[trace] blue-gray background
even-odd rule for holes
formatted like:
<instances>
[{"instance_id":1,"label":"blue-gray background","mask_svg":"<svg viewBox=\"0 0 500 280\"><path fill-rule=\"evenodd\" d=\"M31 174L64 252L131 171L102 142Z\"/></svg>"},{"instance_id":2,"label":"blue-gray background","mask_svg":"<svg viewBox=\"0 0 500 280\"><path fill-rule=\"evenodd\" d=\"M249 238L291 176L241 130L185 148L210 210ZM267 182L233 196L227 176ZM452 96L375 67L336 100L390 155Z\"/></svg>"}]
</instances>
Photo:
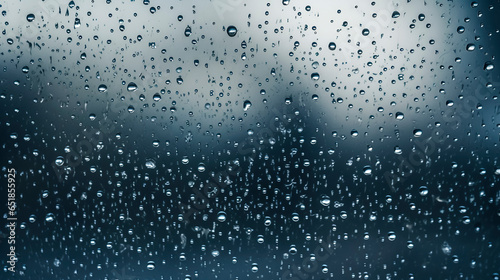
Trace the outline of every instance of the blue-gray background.
<instances>
[{"instance_id":1,"label":"blue-gray background","mask_svg":"<svg viewBox=\"0 0 500 280\"><path fill-rule=\"evenodd\" d=\"M6 202L7 168L17 169L18 226L16 233L17 273L7 272L7 228L2 228L2 279L412 279L498 279L500 263L499 114L498 87L500 83L497 61L499 38L498 1L255 1L231 0L197 1L14 1L1 2L0 75L2 202ZM7 218L7 205L3 203L3 218ZM236 35L229 33L230 25L237 29Z\"/></svg>"}]
</instances>

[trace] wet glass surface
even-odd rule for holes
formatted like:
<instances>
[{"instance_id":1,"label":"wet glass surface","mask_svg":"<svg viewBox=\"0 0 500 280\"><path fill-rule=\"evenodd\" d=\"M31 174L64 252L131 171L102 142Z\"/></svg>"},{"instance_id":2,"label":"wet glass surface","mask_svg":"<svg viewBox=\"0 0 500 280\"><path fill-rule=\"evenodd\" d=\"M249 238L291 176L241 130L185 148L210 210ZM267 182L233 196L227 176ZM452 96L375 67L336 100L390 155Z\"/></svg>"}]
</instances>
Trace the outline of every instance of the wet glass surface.
<instances>
[{"instance_id":1,"label":"wet glass surface","mask_svg":"<svg viewBox=\"0 0 500 280\"><path fill-rule=\"evenodd\" d=\"M2 279L451 279L500 279L500 246L500 116L498 57L500 43L499 1L254 1L232 0L192 1L77 1L49 0L41 1L4 1L0 7L0 107L3 227L0 236Z\"/></svg>"}]
</instances>

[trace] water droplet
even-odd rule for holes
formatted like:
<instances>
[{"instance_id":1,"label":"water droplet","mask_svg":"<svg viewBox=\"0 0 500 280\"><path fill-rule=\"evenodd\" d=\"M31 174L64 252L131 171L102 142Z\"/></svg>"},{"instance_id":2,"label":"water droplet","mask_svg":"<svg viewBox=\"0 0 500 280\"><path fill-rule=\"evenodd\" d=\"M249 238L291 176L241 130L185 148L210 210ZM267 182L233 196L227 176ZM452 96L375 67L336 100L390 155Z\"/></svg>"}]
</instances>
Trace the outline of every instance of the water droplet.
<instances>
[{"instance_id":1,"label":"water droplet","mask_svg":"<svg viewBox=\"0 0 500 280\"><path fill-rule=\"evenodd\" d=\"M202 163L200 163L197 168L199 172L204 172L206 169L205 165Z\"/></svg>"},{"instance_id":2,"label":"water droplet","mask_svg":"<svg viewBox=\"0 0 500 280\"><path fill-rule=\"evenodd\" d=\"M485 63L483 69L487 71L489 71L493 69L494 69L494 64L491 62L489 61Z\"/></svg>"},{"instance_id":3,"label":"water droplet","mask_svg":"<svg viewBox=\"0 0 500 280\"><path fill-rule=\"evenodd\" d=\"M148 159L145 164L146 168L149 169L154 169L156 168L156 164L154 160L152 159Z\"/></svg>"},{"instance_id":4,"label":"water droplet","mask_svg":"<svg viewBox=\"0 0 500 280\"><path fill-rule=\"evenodd\" d=\"M469 51L474 51L475 49L475 44L471 43L470 43L466 45L466 50Z\"/></svg>"},{"instance_id":5,"label":"water droplet","mask_svg":"<svg viewBox=\"0 0 500 280\"><path fill-rule=\"evenodd\" d=\"M419 192L421 196L426 196L428 194L428 190L427 186L422 186L419 188Z\"/></svg>"},{"instance_id":6,"label":"water droplet","mask_svg":"<svg viewBox=\"0 0 500 280\"><path fill-rule=\"evenodd\" d=\"M318 73L312 73L311 75L311 79L315 81L319 80L320 76Z\"/></svg>"},{"instance_id":7,"label":"water droplet","mask_svg":"<svg viewBox=\"0 0 500 280\"><path fill-rule=\"evenodd\" d=\"M446 241L442 244L441 248L444 254L447 255L451 254L452 250L452 248Z\"/></svg>"},{"instance_id":8,"label":"water droplet","mask_svg":"<svg viewBox=\"0 0 500 280\"><path fill-rule=\"evenodd\" d=\"M285 5L289 5L290 1L291 0L282 0L282 4Z\"/></svg>"},{"instance_id":9,"label":"water droplet","mask_svg":"<svg viewBox=\"0 0 500 280\"><path fill-rule=\"evenodd\" d=\"M396 239L396 235L395 232L391 231L388 233L388 240L390 241L394 241Z\"/></svg>"},{"instance_id":10,"label":"water droplet","mask_svg":"<svg viewBox=\"0 0 500 280\"><path fill-rule=\"evenodd\" d=\"M26 18L28 22L33 22L35 19L35 15L31 13L29 14L28 14Z\"/></svg>"},{"instance_id":11,"label":"water droplet","mask_svg":"<svg viewBox=\"0 0 500 280\"><path fill-rule=\"evenodd\" d=\"M465 32L465 28L463 26L459 26L457 29L457 33L461 34Z\"/></svg>"},{"instance_id":12,"label":"water droplet","mask_svg":"<svg viewBox=\"0 0 500 280\"><path fill-rule=\"evenodd\" d=\"M325 207L330 205L331 201L329 197L325 195L322 196L320 201L321 205L325 206Z\"/></svg>"},{"instance_id":13,"label":"water droplet","mask_svg":"<svg viewBox=\"0 0 500 280\"><path fill-rule=\"evenodd\" d=\"M155 262L153 261L148 261L147 268L149 270L154 270L155 268Z\"/></svg>"},{"instance_id":14,"label":"water droplet","mask_svg":"<svg viewBox=\"0 0 500 280\"><path fill-rule=\"evenodd\" d=\"M397 120L403 120L404 118L404 114L401 112L397 112L395 116Z\"/></svg>"},{"instance_id":15,"label":"water droplet","mask_svg":"<svg viewBox=\"0 0 500 280\"><path fill-rule=\"evenodd\" d=\"M106 92L107 90L107 86L103 84L102 84L98 86L98 91L101 92Z\"/></svg>"},{"instance_id":16,"label":"water droplet","mask_svg":"<svg viewBox=\"0 0 500 280\"><path fill-rule=\"evenodd\" d=\"M392 14L392 18L398 18L400 15L401 14L397 11L394 11Z\"/></svg>"},{"instance_id":17,"label":"water droplet","mask_svg":"<svg viewBox=\"0 0 500 280\"><path fill-rule=\"evenodd\" d=\"M55 161L55 164L58 166L62 166L64 163L64 157L62 156L58 156Z\"/></svg>"},{"instance_id":18,"label":"water droplet","mask_svg":"<svg viewBox=\"0 0 500 280\"><path fill-rule=\"evenodd\" d=\"M415 129L413 132L414 137L418 137L422 136L423 133L422 130L418 129Z\"/></svg>"},{"instance_id":19,"label":"water droplet","mask_svg":"<svg viewBox=\"0 0 500 280\"><path fill-rule=\"evenodd\" d=\"M53 222L55 219L55 215L52 213L48 213L46 216L45 220L48 222Z\"/></svg>"},{"instance_id":20,"label":"water droplet","mask_svg":"<svg viewBox=\"0 0 500 280\"><path fill-rule=\"evenodd\" d=\"M336 49L336 43L332 42L330 42L328 46L329 50L333 51L334 50Z\"/></svg>"},{"instance_id":21,"label":"water droplet","mask_svg":"<svg viewBox=\"0 0 500 280\"><path fill-rule=\"evenodd\" d=\"M368 176L369 175L373 174L372 173L372 169L371 166L365 166L363 169L363 174Z\"/></svg>"},{"instance_id":22,"label":"water droplet","mask_svg":"<svg viewBox=\"0 0 500 280\"><path fill-rule=\"evenodd\" d=\"M237 33L237 28L234 26L229 26L227 29L227 33L230 37L234 37Z\"/></svg>"},{"instance_id":23,"label":"water droplet","mask_svg":"<svg viewBox=\"0 0 500 280\"><path fill-rule=\"evenodd\" d=\"M192 31L190 26L188 26L185 28L184 34L187 38L188 37L191 35Z\"/></svg>"},{"instance_id":24,"label":"water droplet","mask_svg":"<svg viewBox=\"0 0 500 280\"><path fill-rule=\"evenodd\" d=\"M419 21L423 21L425 19L425 15L423 14L419 14L418 17Z\"/></svg>"},{"instance_id":25,"label":"water droplet","mask_svg":"<svg viewBox=\"0 0 500 280\"><path fill-rule=\"evenodd\" d=\"M244 111L247 111L252 105L252 104L249 100L245 100L243 106Z\"/></svg>"},{"instance_id":26,"label":"water droplet","mask_svg":"<svg viewBox=\"0 0 500 280\"><path fill-rule=\"evenodd\" d=\"M368 36L370 33L369 29L365 28L362 30L362 35L364 36Z\"/></svg>"},{"instance_id":27,"label":"water droplet","mask_svg":"<svg viewBox=\"0 0 500 280\"><path fill-rule=\"evenodd\" d=\"M226 213L223 211L219 211L221 212L218 212L217 216L217 220L220 222L225 222L226 220Z\"/></svg>"},{"instance_id":28,"label":"water droplet","mask_svg":"<svg viewBox=\"0 0 500 280\"><path fill-rule=\"evenodd\" d=\"M394 153L399 155L402 154L402 149L398 146L397 145L394 149Z\"/></svg>"},{"instance_id":29,"label":"water droplet","mask_svg":"<svg viewBox=\"0 0 500 280\"><path fill-rule=\"evenodd\" d=\"M131 92L136 91L138 87L137 86L134 82L130 82L127 86L127 91Z\"/></svg>"}]
</instances>

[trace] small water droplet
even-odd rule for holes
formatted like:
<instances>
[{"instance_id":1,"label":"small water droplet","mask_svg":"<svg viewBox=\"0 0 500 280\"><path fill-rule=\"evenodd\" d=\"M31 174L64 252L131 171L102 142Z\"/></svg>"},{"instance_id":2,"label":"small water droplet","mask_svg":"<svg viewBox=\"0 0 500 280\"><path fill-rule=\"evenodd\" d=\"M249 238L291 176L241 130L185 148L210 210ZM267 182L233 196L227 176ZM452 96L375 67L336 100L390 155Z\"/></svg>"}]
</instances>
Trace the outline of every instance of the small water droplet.
<instances>
[{"instance_id":1,"label":"small water droplet","mask_svg":"<svg viewBox=\"0 0 500 280\"><path fill-rule=\"evenodd\" d=\"M29 14L28 14L26 18L28 22L33 22L35 19L35 15L31 13Z\"/></svg>"},{"instance_id":2,"label":"small water droplet","mask_svg":"<svg viewBox=\"0 0 500 280\"><path fill-rule=\"evenodd\" d=\"M395 232L391 231L388 233L388 240L390 241L394 241L396 239L396 235Z\"/></svg>"},{"instance_id":3,"label":"small water droplet","mask_svg":"<svg viewBox=\"0 0 500 280\"><path fill-rule=\"evenodd\" d=\"M127 86L127 91L131 92L136 91L138 87L137 86L134 82L130 82Z\"/></svg>"},{"instance_id":4,"label":"small water droplet","mask_svg":"<svg viewBox=\"0 0 500 280\"><path fill-rule=\"evenodd\" d=\"M226 213L223 211L219 211L221 212L218 212L217 216L217 220L220 222L225 222L226 220Z\"/></svg>"},{"instance_id":5,"label":"small water droplet","mask_svg":"<svg viewBox=\"0 0 500 280\"><path fill-rule=\"evenodd\" d=\"M98 91L101 92L106 92L107 90L107 86L103 84L102 84L98 86Z\"/></svg>"},{"instance_id":6,"label":"small water droplet","mask_svg":"<svg viewBox=\"0 0 500 280\"><path fill-rule=\"evenodd\" d=\"M156 164L154 160L152 159L148 159L145 164L146 168L149 169L154 169L156 168Z\"/></svg>"},{"instance_id":7,"label":"small water droplet","mask_svg":"<svg viewBox=\"0 0 500 280\"><path fill-rule=\"evenodd\" d=\"M422 186L419 188L419 192L421 196L426 196L428 194L428 190L427 186Z\"/></svg>"},{"instance_id":8,"label":"small water droplet","mask_svg":"<svg viewBox=\"0 0 500 280\"><path fill-rule=\"evenodd\" d=\"M202 163L200 163L197 168L199 172L204 172L206 169L205 165Z\"/></svg>"},{"instance_id":9,"label":"small water droplet","mask_svg":"<svg viewBox=\"0 0 500 280\"><path fill-rule=\"evenodd\" d=\"M371 166L365 166L363 169L363 174L368 176L369 175L373 174L372 173L372 169Z\"/></svg>"},{"instance_id":10,"label":"small water droplet","mask_svg":"<svg viewBox=\"0 0 500 280\"><path fill-rule=\"evenodd\" d=\"M55 215L52 213L48 213L46 216L45 220L48 222L53 222L55 219Z\"/></svg>"},{"instance_id":11,"label":"small water droplet","mask_svg":"<svg viewBox=\"0 0 500 280\"><path fill-rule=\"evenodd\" d=\"M471 43L470 43L466 45L466 50L469 51L474 51L475 49L475 44Z\"/></svg>"},{"instance_id":12,"label":"small water droplet","mask_svg":"<svg viewBox=\"0 0 500 280\"><path fill-rule=\"evenodd\" d=\"M485 63L483 69L487 71L493 70L494 68L494 64L491 62L489 61Z\"/></svg>"},{"instance_id":13,"label":"small water droplet","mask_svg":"<svg viewBox=\"0 0 500 280\"><path fill-rule=\"evenodd\" d=\"M244 101L243 107L244 111L247 111L252 105L252 104L249 100L245 100L247 101Z\"/></svg>"},{"instance_id":14,"label":"small water droplet","mask_svg":"<svg viewBox=\"0 0 500 280\"><path fill-rule=\"evenodd\" d=\"M58 156L55 161L55 164L58 166L62 166L64 164L64 160L63 156Z\"/></svg>"},{"instance_id":15,"label":"small water droplet","mask_svg":"<svg viewBox=\"0 0 500 280\"><path fill-rule=\"evenodd\" d=\"M330 42L328 46L329 50L333 51L334 50L336 49L336 43L332 42Z\"/></svg>"},{"instance_id":16,"label":"small water droplet","mask_svg":"<svg viewBox=\"0 0 500 280\"><path fill-rule=\"evenodd\" d=\"M325 195L322 196L320 201L321 205L325 206L325 207L330 205L331 201L329 197Z\"/></svg>"},{"instance_id":17,"label":"small water droplet","mask_svg":"<svg viewBox=\"0 0 500 280\"><path fill-rule=\"evenodd\" d=\"M227 33L230 37L234 37L237 33L237 29L236 27L231 25L231 27L230 25L227 29Z\"/></svg>"}]
</instances>

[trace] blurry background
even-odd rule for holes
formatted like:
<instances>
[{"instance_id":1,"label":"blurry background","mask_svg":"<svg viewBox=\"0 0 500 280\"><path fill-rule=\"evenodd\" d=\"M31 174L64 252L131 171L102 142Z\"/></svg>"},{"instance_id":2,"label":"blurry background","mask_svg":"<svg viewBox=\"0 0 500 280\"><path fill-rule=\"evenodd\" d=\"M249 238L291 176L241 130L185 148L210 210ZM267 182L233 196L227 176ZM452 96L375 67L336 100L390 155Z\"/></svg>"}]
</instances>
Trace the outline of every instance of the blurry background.
<instances>
[{"instance_id":1,"label":"blurry background","mask_svg":"<svg viewBox=\"0 0 500 280\"><path fill-rule=\"evenodd\" d=\"M6 256L1 259L4 270L2 279L446 279L499 279L500 194L498 68L496 60L499 46L498 1L404 1L254 1L232 0L196 1L101 1L25 0L2 3L0 46L1 164L4 183L8 168L15 168L18 174L17 273L7 272ZM6 253L8 228L2 228L1 250ZM4 187L2 214L7 219L7 191Z\"/></svg>"}]
</instances>

